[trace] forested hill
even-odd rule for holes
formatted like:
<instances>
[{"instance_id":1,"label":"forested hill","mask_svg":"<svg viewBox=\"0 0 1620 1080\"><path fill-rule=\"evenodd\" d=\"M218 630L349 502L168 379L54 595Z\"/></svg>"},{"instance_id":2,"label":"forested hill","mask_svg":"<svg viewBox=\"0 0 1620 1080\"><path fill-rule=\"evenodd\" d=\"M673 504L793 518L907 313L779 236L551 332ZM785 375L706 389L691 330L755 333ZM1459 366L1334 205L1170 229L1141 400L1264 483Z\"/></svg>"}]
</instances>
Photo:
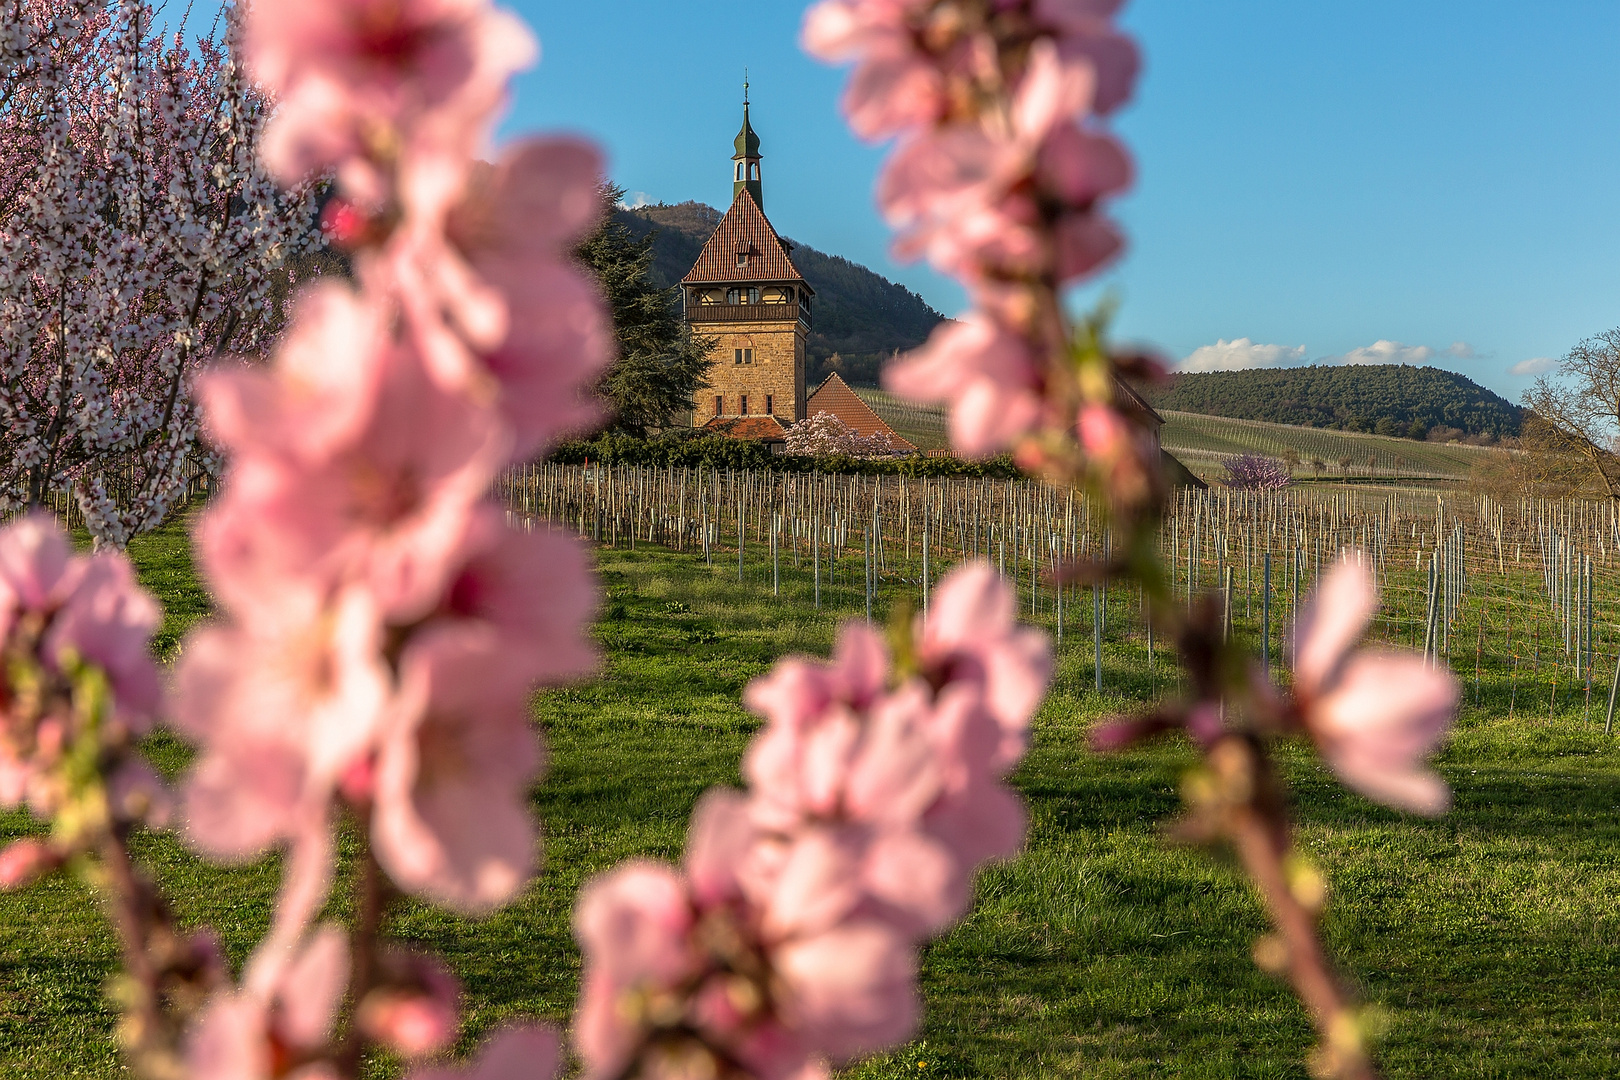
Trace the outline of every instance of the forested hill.
<instances>
[{"instance_id":1,"label":"forested hill","mask_svg":"<svg viewBox=\"0 0 1620 1080\"><path fill-rule=\"evenodd\" d=\"M1499 437L1518 435L1523 409L1461 375L1436 368L1401 365L1311 366L1174 375L1167 385L1149 390L1146 394L1158 409L1421 438L1433 429L1450 428L1467 435Z\"/></svg>"},{"instance_id":2,"label":"forested hill","mask_svg":"<svg viewBox=\"0 0 1620 1080\"><path fill-rule=\"evenodd\" d=\"M850 261L794 242L791 257L816 293L809 350L808 378L812 388L835 369L851 384L877 386L881 364L897 350L908 350L921 344L943 317L917 295ZM675 283L690 269L723 215L718 210L695 201L669 205L661 204L617 211L616 217L639 237L655 229L653 275L662 286Z\"/></svg>"}]
</instances>

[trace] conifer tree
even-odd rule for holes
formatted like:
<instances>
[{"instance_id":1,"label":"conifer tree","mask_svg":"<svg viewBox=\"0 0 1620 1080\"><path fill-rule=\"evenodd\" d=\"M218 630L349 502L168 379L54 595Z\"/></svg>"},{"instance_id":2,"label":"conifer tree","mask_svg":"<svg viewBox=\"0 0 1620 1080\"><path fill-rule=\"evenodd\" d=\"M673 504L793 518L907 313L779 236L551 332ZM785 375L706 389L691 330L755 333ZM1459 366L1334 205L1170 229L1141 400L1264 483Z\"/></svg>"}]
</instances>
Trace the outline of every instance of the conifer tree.
<instances>
[{"instance_id":1,"label":"conifer tree","mask_svg":"<svg viewBox=\"0 0 1620 1080\"><path fill-rule=\"evenodd\" d=\"M596 387L612 408L611 428L638 436L677 424L691 405L695 393L706 386L713 339L695 335L677 310L678 287L659 288L651 277L655 233L638 240L625 225L614 220L611 213L625 193L623 188L604 182L602 196L609 209L602 226L581 245L577 256L596 274L610 305L620 353Z\"/></svg>"}]
</instances>

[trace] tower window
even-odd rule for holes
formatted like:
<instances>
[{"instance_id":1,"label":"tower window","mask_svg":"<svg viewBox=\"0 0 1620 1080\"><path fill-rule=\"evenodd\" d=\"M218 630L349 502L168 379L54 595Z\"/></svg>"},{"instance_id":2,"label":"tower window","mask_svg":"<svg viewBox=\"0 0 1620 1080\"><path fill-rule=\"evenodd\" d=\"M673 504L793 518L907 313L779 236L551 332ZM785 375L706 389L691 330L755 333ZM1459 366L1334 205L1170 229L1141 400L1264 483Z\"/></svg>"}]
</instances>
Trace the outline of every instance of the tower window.
<instances>
[{"instance_id":1,"label":"tower window","mask_svg":"<svg viewBox=\"0 0 1620 1080\"><path fill-rule=\"evenodd\" d=\"M732 288L727 291L727 304L756 304L760 302L760 289L752 288Z\"/></svg>"},{"instance_id":2,"label":"tower window","mask_svg":"<svg viewBox=\"0 0 1620 1080\"><path fill-rule=\"evenodd\" d=\"M719 395L715 396L714 415L718 417L723 415L723 396Z\"/></svg>"},{"instance_id":3,"label":"tower window","mask_svg":"<svg viewBox=\"0 0 1620 1080\"><path fill-rule=\"evenodd\" d=\"M734 364L746 364L751 365L753 362L753 348L736 348L734 351Z\"/></svg>"},{"instance_id":4,"label":"tower window","mask_svg":"<svg viewBox=\"0 0 1620 1080\"><path fill-rule=\"evenodd\" d=\"M774 408L773 395L767 394L766 399L766 407L765 411L766 415L774 415Z\"/></svg>"},{"instance_id":5,"label":"tower window","mask_svg":"<svg viewBox=\"0 0 1620 1080\"><path fill-rule=\"evenodd\" d=\"M741 395L740 400L740 415L746 416L749 415L748 406L748 399L747 395Z\"/></svg>"},{"instance_id":6,"label":"tower window","mask_svg":"<svg viewBox=\"0 0 1620 1080\"><path fill-rule=\"evenodd\" d=\"M757 181L760 179L760 166L758 162L755 162L750 165L751 179Z\"/></svg>"},{"instance_id":7,"label":"tower window","mask_svg":"<svg viewBox=\"0 0 1620 1080\"><path fill-rule=\"evenodd\" d=\"M738 252L736 259L737 267L742 267L746 266L748 259L748 254L745 252Z\"/></svg>"},{"instance_id":8,"label":"tower window","mask_svg":"<svg viewBox=\"0 0 1620 1080\"><path fill-rule=\"evenodd\" d=\"M744 162L738 161L735 168L735 179L742 182L745 178L744 169Z\"/></svg>"}]
</instances>

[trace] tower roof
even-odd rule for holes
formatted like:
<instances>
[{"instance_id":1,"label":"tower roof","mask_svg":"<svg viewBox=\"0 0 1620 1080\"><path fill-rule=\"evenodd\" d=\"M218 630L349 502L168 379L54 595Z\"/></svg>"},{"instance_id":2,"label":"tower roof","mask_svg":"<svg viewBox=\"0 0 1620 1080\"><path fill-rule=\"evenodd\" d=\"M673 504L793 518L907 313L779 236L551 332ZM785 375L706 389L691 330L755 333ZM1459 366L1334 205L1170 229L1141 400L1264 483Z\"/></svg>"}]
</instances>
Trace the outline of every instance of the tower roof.
<instances>
[{"instance_id":1,"label":"tower roof","mask_svg":"<svg viewBox=\"0 0 1620 1080\"><path fill-rule=\"evenodd\" d=\"M707 242L693 267L682 279L682 284L713 284L767 282L795 282L814 294L788 254L787 246L776 233L751 193L745 189L737 193L733 203ZM739 256L748 256L739 266Z\"/></svg>"},{"instance_id":2,"label":"tower roof","mask_svg":"<svg viewBox=\"0 0 1620 1080\"><path fill-rule=\"evenodd\" d=\"M760 158L760 142L759 138L752 128L749 117L749 104L745 100L743 123L734 143L735 151L734 159L739 158Z\"/></svg>"}]
</instances>

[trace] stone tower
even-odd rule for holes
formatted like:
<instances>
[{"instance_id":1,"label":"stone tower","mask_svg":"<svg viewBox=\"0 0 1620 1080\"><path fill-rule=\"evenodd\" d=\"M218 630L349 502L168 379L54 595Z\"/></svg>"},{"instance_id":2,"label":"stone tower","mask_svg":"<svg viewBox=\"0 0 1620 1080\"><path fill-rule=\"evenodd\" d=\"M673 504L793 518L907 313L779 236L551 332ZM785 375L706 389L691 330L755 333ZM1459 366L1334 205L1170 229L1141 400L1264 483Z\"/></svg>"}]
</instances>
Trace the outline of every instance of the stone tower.
<instances>
[{"instance_id":1,"label":"stone tower","mask_svg":"<svg viewBox=\"0 0 1620 1080\"><path fill-rule=\"evenodd\" d=\"M717 338L707 389L700 390L693 401L693 424L697 427L726 424L747 416L764 421L759 436L806 417L806 350L813 292L790 258L790 246L778 236L763 212L760 142L751 125L745 96L743 126L736 139L732 162L733 202L682 283L685 316L696 333Z\"/></svg>"}]
</instances>

